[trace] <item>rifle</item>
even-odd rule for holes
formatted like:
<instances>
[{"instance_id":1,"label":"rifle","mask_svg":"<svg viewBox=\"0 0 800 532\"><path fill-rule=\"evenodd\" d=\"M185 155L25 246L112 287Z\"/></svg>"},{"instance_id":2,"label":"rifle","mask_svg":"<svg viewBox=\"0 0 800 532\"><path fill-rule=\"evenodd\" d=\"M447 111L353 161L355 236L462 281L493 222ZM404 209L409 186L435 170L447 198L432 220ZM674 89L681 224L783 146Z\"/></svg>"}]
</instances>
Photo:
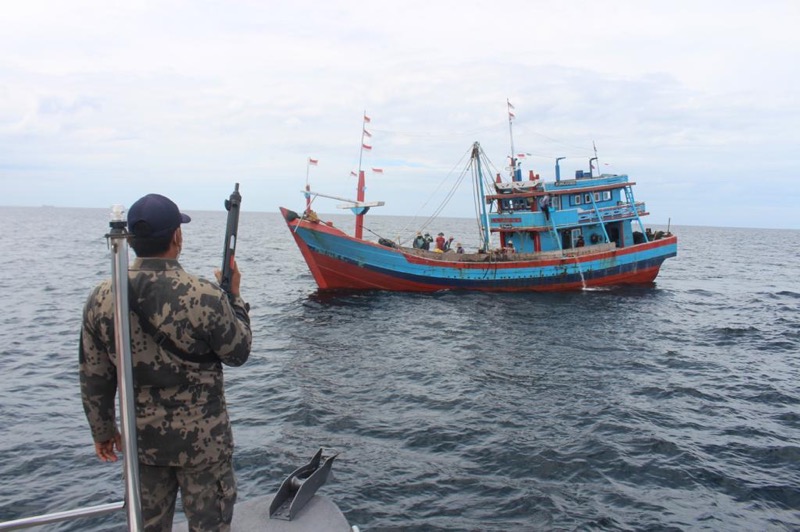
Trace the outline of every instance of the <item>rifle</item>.
<instances>
[{"instance_id":1,"label":"rifle","mask_svg":"<svg viewBox=\"0 0 800 532\"><path fill-rule=\"evenodd\" d=\"M235 257L235 253L241 200L242 198L239 192L239 183L236 183L234 191L230 195L229 199L225 200L224 205L228 213L224 244L223 261L220 280L220 286L225 292L230 293Z\"/></svg>"}]
</instances>

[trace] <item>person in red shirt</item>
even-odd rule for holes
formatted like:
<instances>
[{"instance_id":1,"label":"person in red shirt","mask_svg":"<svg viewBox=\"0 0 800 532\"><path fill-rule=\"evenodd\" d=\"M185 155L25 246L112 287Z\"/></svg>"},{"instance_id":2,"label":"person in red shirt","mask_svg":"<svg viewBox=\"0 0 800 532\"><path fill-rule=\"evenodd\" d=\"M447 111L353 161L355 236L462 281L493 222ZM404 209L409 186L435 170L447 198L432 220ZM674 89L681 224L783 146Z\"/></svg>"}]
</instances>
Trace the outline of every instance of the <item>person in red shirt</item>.
<instances>
[{"instance_id":1,"label":"person in red shirt","mask_svg":"<svg viewBox=\"0 0 800 532\"><path fill-rule=\"evenodd\" d=\"M445 244L446 240L444 234L445 233L440 232L437 237L435 241L436 248L434 249L444 252L445 250Z\"/></svg>"}]
</instances>

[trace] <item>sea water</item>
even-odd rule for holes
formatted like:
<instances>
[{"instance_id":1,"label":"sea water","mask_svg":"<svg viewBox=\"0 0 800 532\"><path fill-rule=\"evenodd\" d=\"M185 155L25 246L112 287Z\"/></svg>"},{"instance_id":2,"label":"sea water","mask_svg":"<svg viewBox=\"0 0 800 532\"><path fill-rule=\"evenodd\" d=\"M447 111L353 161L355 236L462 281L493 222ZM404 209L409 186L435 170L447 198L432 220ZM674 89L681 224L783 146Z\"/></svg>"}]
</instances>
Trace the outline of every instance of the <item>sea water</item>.
<instances>
[{"instance_id":1,"label":"sea water","mask_svg":"<svg viewBox=\"0 0 800 532\"><path fill-rule=\"evenodd\" d=\"M407 293L320 294L279 213L244 212L241 216L237 255L243 275L242 293L252 306L253 352L246 366L225 369L227 396L236 442L235 463L241 501L275 492L283 478L322 447L338 452L332 477L320 492L337 502L350 522L366 530L798 530L800 521L800 231L672 226L679 239L678 257L666 260L655 285L551 294ZM0 208L0 431L0 521L118 501L124 496L120 465L97 461L80 400L77 365L77 344L83 303L94 285L110 275L111 257L107 247L108 212L102 209ZM189 212L194 220L184 227L183 265L188 271L210 277L222 259L225 212ZM414 219L367 215L367 237L411 240L418 228ZM446 219L426 229L453 235L469 249L480 245L474 220ZM124 530L124 514L50 527L57 530ZM321 216L351 230L349 217Z\"/></svg>"}]
</instances>

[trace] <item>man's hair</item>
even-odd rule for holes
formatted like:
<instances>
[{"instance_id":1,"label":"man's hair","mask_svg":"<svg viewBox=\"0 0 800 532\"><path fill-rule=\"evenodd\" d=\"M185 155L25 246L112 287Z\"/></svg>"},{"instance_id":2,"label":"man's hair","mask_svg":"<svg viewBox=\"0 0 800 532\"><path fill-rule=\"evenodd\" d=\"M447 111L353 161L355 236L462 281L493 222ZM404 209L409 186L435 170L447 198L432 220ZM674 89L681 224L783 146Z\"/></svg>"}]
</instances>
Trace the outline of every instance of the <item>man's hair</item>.
<instances>
[{"instance_id":1,"label":"man's hair","mask_svg":"<svg viewBox=\"0 0 800 532\"><path fill-rule=\"evenodd\" d=\"M170 246L174 231L167 236L163 237L137 236L138 235L149 235L151 231L147 222L141 221L136 223L131 232L131 236L129 239L129 245L134 251L137 257L150 257L159 256L166 252Z\"/></svg>"}]
</instances>

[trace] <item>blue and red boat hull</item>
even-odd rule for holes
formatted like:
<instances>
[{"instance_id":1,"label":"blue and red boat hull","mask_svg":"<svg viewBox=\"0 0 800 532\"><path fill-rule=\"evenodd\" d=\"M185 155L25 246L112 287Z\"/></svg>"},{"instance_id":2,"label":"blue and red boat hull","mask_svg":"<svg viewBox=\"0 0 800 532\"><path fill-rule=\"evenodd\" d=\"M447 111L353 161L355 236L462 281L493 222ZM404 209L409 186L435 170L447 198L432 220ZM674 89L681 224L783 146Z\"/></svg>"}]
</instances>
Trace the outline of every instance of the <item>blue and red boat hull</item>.
<instances>
[{"instance_id":1,"label":"blue and red boat hull","mask_svg":"<svg viewBox=\"0 0 800 532\"><path fill-rule=\"evenodd\" d=\"M495 260L488 254L483 261L447 260L461 258L454 253L433 258L355 238L322 221L304 219L292 211L280 208L285 220L320 290L379 290L421 292L431 292L443 290L462 290L496 292L559 291L628 284L648 284L654 281L664 260L677 255L677 237L671 236L645 243L570 256L512 260Z\"/></svg>"}]
</instances>

